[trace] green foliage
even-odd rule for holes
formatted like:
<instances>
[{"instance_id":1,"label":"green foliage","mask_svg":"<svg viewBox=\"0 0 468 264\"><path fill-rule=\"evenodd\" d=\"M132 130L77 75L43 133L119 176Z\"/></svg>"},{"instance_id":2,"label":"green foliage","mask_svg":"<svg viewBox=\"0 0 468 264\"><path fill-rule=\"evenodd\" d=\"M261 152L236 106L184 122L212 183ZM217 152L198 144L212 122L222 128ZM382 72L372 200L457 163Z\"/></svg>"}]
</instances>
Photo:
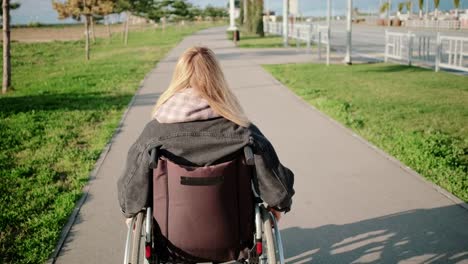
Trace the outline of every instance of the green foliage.
<instances>
[{"instance_id":1,"label":"green foliage","mask_svg":"<svg viewBox=\"0 0 468 264\"><path fill-rule=\"evenodd\" d=\"M243 25L244 23L244 18L246 10L244 10L244 1L248 1L247 0L243 0L241 1L240 2L240 6L239 21L239 25Z\"/></svg>"},{"instance_id":2,"label":"green foliage","mask_svg":"<svg viewBox=\"0 0 468 264\"><path fill-rule=\"evenodd\" d=\"M411 0L409 1L404 2L406 8L408 13L410 13L412 9L412 2Z\"/></svg>"},{"instance_id":3,"label":"green foliage","mask_svg":"<svg viewBox=\"0 0 468 264\"><path fill-rule=\"evenodd\" d=\"M20 3L16 2L14 3L10 3L9 8L10 10L14 10L19 8L21 5ZM0 8L0 16L3 16L3 8Z\"/></svg>"},{"instance_id":4,"label":"green foliage","mask_svg":"<svg viewBox=\"0 0 468 264\"><path fill-rule=\"evenodd\" d=\"M117 41L110 42L99 38L94 49L94 61L85 62L81 52L83 41L39 43L32 44L16 43L12 44L13 82L14 91L0 97L0 206L0 255L3 263L44 263L54 248L62 228L73 208L101 151L112 135L127 105L145 74L182 38L207 25L203 24L187 27L168 27L165 32L152 30L130 32L131 36L128 46L123 46Z\"/></svg>"},{"instance_id":5,"label":"green foliage","mask_svg":"<svg viewBox=\"0 0 468 264\"><path fill-rule=\"evenodd\" d=\"M262 37L264 36L263 25L263 0L244 0L247 1L247 10L244 10L245 14L242 15L247 15L247 19L245 24L243 28L245 29L243 30L249 33L249 34L254 33Z\"/></svg>"},{"instance_id":6,"label":"green foliage","mask_svg":"<svg viewBox=\"0 0 468 264\"><path fill-rule=\"evenodd\" d=\"M336 65L328 67L310 64L265 66L275 77L288 86L297 94L320 110L341 122L377 146L395 157L425 177L449 191L464 201L468 201L468 126L468 81L466 77L445 73L434 73L429 70L398 65L379 64L371 65L355 65L351 67Z\"/></svg>"},{"instance_id":7,"label":"green foliage","mask_svg":"<svg viewBox=\"0 0 468 264\"><path fill-rule=\"evenodd\" d=\"M454 2L454 7L458 9L460 6L460 0L456 0L452 1Z\"/></svg>"},{"instance_id":8,"label":"green foliage","mask_svg":"<svg viewBox=\"0 0 468 264\"><path fill-rule=\"evenodd\" d=\"M43 24L39 22L31 22L29 23L28 23L27 27L31 28L35 28L44 27L44 24Z\"/></svg>"},{"instance_id":9,"label":"green foliage","mask_svg":"<svg viewBox=\"0 0 468 264\"><path fill-rule=\"evenodd\" d=\"M420 10L423 10L424 6L424 0L418 0L418 6Z\"/></svg>"},{"instance_id":10,"label":"green foliage","mask_svg":"<svg viewBox=\"0 0 468 264\"><path fill-rule=\"evenodd\" d=\"M379 11L381 12L379 13L383 13L387 12L390 6L388 2L383 3L380 7Z\"/></svg>"},{"instance_id":11,"label":"green foliage","mask_svg":"<svg viewBox=\"0 0 468 264\"><path fill-rule=\"evenodd\" d=\"M263 15L263 11L264 7L263 4L263 0L255 0L255 15L253 16L254 22L255 33L259 36L262 37L265 35L264 32Z\"/></svg>"},{"instance_id":12,"label":"green foliage","mask_svg":"<svg viewBox=\"0 0 468 264\"><path fill-rule=\"evenodd\" d=\"M398 2L398 11L401 13L403 10L405 6L405 3L404 2L400 2L399 4Z\"/></svg>"},{"instance_id":13,"label":"green foliage","mask_svg":"<svg viewBox=\"0 0 468 264\"><path fill-rule=\"evenodd\" d=\"M434 4L435 8L439 8L440 2L440 0L434 0Z\"/></svg>"},{"instance_id":14,"label":"green foliage","mask_svg":"<svg viewBox=\"0 0 468 264\"><path fill-rule=\"evenodd\" d=\"M226 9L218 7L210 6L212 5L207 5L203 13L205 17L218 18L227 17L228 15Z\"/></svg>"}]
</instances>

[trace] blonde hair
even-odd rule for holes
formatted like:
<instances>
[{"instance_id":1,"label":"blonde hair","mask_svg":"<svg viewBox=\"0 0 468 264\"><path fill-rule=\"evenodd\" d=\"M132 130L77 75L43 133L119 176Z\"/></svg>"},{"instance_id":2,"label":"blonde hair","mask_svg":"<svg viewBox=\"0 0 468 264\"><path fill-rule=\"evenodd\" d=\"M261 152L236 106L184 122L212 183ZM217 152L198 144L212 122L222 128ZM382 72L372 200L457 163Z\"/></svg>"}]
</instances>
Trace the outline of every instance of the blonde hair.
<instances>
[{"instance_id":1,"label":"blonde hair","mask_svg":"<svg viewBox=\"0 0 468 264\"><path fill-rule=\"evenodd\" d=\"M168 88L159 98L153 111L153 116L164 103L176 93L186 88L191 87L197 91L200 96L206 100L215 113L243 127L247 127L250 123L242 108L239 103L237 98L229 88L222 71L213 51L205 47L193 47L186 50L179 59L176 65L172 80Z\"/></svg>"}]
</instances>

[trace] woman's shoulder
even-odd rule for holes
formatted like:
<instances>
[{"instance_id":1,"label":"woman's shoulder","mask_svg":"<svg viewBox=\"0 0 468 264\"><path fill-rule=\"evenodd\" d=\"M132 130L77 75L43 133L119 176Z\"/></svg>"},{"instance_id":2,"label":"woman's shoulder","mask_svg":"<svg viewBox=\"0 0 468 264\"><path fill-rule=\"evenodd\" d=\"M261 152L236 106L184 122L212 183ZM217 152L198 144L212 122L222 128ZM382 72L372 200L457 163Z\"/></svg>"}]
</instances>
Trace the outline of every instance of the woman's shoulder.
<instances>
[{"instance_id":1,"label":"woman's shoulder","mask_svg":"<svg viewBox=\"0 0 468 264\"><path fill-rule=\"evenodd\" d=\"M201 133L212 134L215 136L229 135L246 136L250 136L250 134L256 134L261 133L255 125L251 125L247 127L240 126L229 120L221 117L211 119L187 122L173 123L161 123L154 119L148 122L142 132L141 137L147 138L156 137L167 137L172 135L193 134Z\"/></svg>"}]
</instances>

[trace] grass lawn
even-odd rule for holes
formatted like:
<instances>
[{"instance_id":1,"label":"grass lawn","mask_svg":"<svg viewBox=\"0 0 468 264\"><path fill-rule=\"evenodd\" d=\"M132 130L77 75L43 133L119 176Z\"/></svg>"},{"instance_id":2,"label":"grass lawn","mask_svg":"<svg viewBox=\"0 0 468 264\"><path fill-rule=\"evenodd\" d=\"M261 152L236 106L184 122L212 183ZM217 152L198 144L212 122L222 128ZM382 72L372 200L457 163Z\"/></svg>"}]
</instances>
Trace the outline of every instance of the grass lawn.
<instances>
[{"instance_id":1,"label":"grass lawn","mask_svg":"<svg viewBox=\"0 0 468 264\"><path fill-rule=\"evenodd\" d=\"M243 48L283 48L283 36L266 35L263 37L258 36L258 35L245 32L241 30L240 35L240 40L238 43L238 47ZM289 47L296 47L296 40L290 38L289 43ZM306 42L300 42L300 47L306 47ZM228 33L227 36L228 39L232 40L232 35Z\"/></svg>"},{"instance_id":2,"label":"grass lawn","mask_svg":"<svg viewBox=\"0 0 468 264\"><path fill-rule=\"evenodd\" d=\"M389 64L374 64L346 66L338 65L327 66L312 64L290 64L265 66L275 77L308 102L353 130L377 146L398 159L428 179L449 191L468 203L468 77L441 72L437 73L427 69Z\"/></svg>"},{"instance_id":3,"label":"grass lawn","mask_svg":"<svg viewBox=\"0 0 468 264\"><path fill-rule=\"evenodd\" d=\"M12 65L13 91L0 96L0 253L1 263L43 263L54 249L61 230L81 193L82 188L86 183L90 172L101 151L112 135L127 105L143 78L168 51L184 37L211 24L200 24L178 28L170 27L164 32L152 29L130 33L128 46L124 46L120 36L116 35L111 42L107 39L100 39L92 46L91 61L85 62L83 41L54 42L29 44L12 43Z\"/></svg>"}]
</instances>

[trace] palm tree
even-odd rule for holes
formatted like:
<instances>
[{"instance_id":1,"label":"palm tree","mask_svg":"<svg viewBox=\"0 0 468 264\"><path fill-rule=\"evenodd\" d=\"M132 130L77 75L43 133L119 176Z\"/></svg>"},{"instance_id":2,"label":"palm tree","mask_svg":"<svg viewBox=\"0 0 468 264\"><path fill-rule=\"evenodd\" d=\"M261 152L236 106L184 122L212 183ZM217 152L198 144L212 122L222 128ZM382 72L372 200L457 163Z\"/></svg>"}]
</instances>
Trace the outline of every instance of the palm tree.
<instances>
[{"instance_id":1,"label":"palm tree","mask_svg":"<svg viewBox=\"0 0 468 264\"><path fill-rule=\"evenodd\" d=\"M389 8L389 4L390 3L387 2L383 3L380 7L380 13L384 13L387 12L388 8Z\"/></svg>"},{"instance_id":2,"label":"palm tree","mask_svg":"<svg viewBox=\"0 0 468 264\"><path fill-rule=\"evenodd\" d=\"M381 15L383 13L387 13L387 25L390 25L390 19L389 12L390 8L390 4L388 1L384 3L380 6L380 11Z\"/></svg>"},{"instance_id":3,"label":"palm tree","mask_svg":"<svg viewBox=\"0 0 468 264\"><path fill-rule=\"evenodd\" d=\"M419 17L421 20L423 16L424 0L420 0L418 1L419 13Z\"/></svg>"},{"instance_id":4,"label":"palm tree","mask_svg":"<svg viewBox=\"0 0 468 264\"><path fill-rule=\"evenodd\" d=\"M438 14L438 10L440 2L440 0L434 0L434 4L435 8L434 15L437 20Z\"/></svg>"},{"instance_id":5,"label":"palm tree","mask_svg":"<svg viewBox=\"0 0 468 264\"><path fill-rule=\"evenodd\" d=\"M400 16L404 8L405 4L404 2L400 2L399 4L398 2L398 15Z\"/></svg>"},{"instance_id":6,"label":"palm tree","mask_svg":"<svg viewBox=\"0 0 468 264\"><path fill-rule=\"evenodd\" d=\"M413 3L412 2L411 0L407 1L406 0L405 4L407 11L408 16L411 16L412 8Z\"/></svg>"},{"instance_id":7,"label":"palm tree","mask_svg":"<svg viewBox=\"0 0 468 264\"><path fill-rule=\"evenodd\" d=\"M455 15L458 20L458 12L460 5L460 0L454 0L455 14Z\"/></svg>"}]
</instances>

